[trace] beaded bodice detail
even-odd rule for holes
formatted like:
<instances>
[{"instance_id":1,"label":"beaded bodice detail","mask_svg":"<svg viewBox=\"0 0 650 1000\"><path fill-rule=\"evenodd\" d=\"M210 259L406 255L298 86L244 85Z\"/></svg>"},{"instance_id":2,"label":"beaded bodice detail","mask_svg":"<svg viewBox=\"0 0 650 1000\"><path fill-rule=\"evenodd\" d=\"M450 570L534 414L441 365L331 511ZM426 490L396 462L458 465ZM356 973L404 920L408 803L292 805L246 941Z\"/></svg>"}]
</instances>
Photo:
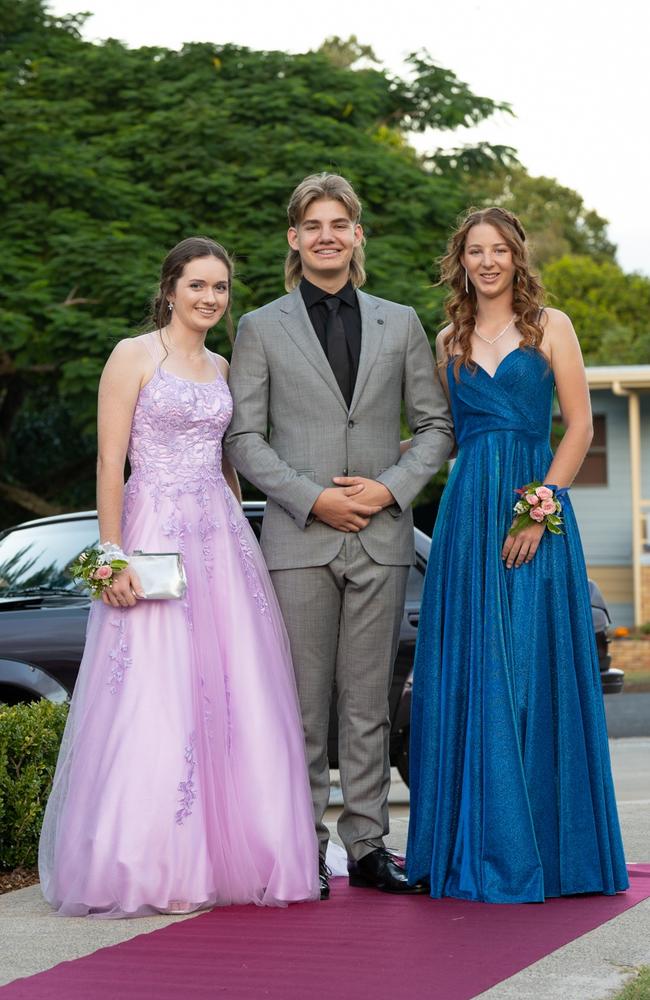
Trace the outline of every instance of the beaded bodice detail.
<instances>
[{"instance_id":1,"label":"beaded bodice detail","mask_svg":"<svg viewBox=\"0 0 650 1000\"><path fill-rule=\"evenodd\" d=\"M147 485L153 493L172 497L180 492L193 493L205 483L215 484L222 476L222 439L232 417L232 399L226 382L215 367L216 378L213 382L201 383L185 380L166 371L159 366L139 394L134 414L128 452L132 473L131 479Z\"/></svg>"},{"instance_id":2,"label":"beaded bodice detail","mask_svg":"<svg viewBox=\"0 0 650 1000\"><path fill-rule=\"evenodd\" d=\"M210 579L214 569L214 533L227 526L236 540L243 570L254 600L262 614L268 614L268 603L255 565L249 528L241 508L226 482L222 468L222 440L232 416L233 402L226 381L215 366L216 380L204 384L173 375L158 365L152 379L141 389L135 408L128 451L131 473L124 493L124 520L128 521L139 494L145 491L150 497L154 513L159 516L161 532L173 548L185 555L188 538L200 541L203 575ZM186 599L184 604L191 628L190 605Z\"/></svg>"}]
</instances>

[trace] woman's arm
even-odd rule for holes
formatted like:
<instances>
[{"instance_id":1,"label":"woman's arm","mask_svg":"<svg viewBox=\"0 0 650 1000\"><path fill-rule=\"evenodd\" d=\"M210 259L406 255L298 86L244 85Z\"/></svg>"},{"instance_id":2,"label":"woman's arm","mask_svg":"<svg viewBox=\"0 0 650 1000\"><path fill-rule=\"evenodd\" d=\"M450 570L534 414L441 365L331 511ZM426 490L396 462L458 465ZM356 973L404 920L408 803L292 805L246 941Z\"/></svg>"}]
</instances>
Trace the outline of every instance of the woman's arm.
<instances>
[{"instance_id":1,"label":"woman's arm","mask_svg":"<svg viewBox=\"0 0 650 1000\"><path fill-rule=\"evenodd\" d=\"M240 504L242 503L242 498L241 489L237 474L229 459L223 453L222 460L222 471L228 485ZM227 384L229 376L229 364L223 357L216 355L215 357L221 373Z\"/></svg>"},{"instance_id":2,"label":"woman's arm","mask_svg":"<svg viewBox=\"0 0 650 1000\"><path fill-rule=\"evenodd\" d=\"M237 474L235 470L227 458L224 456L222 460L222 468L224 477L228 485L240 504L242 503L242 498L241 489Z\"/></svg>"},{"instance_id":3,"label":"woman's arm","mask_svg":"<svg viewBox=\"0 0 650 1000\"><path fill-rule=\"evenodd\" d=\"M134 340L124 340L118 344L107 361L100 380L98 398L98 449L97 472L97 503L101 542L109 541L121 546L121 524L125 463L134 410L144 374L142 348Z\"/></svg>"},{"instance_id":4,"label":"woman's arm","mask_svg":"<svg viewBox=\"0 0 650 1000\"><path fill-rule=\"evenodd\" d=\"M592 439L593 432L589 391L579 343L570 320L563 312L549 308L546 312L548 317L543 346L549 358L555 379L562 417L566 431L544 478L544 482L559 487L569 487L580 469ZM501 554L508 568L520 566L524 562L529 562L534 557L545 529L543 525L529 525L515 536L507 535Z\"/></svg>"},{"instance_id":5,"label":"woman's arm","mask_svg":"<svg viewBox=\"0 0 650 1000\"><path fill-rule=\"evenodd\" d=\"M146 374L146 358L142 347L136 340L124 340L117 345L108 360L101 377L98 396L97 506L99 522L100 542L111 542L121 547L121 527L124 481L124 469L134 410L142 382ZM132 591L139 592L140 586L136 576L128 567L114 579L112 588L103 595L104 602L113 606L131 605L135 603Z\"/></svg>"},{"instance_id":6,"label":"woman's arm","mask_svg":"<svg viewBox=\"0 0 650 1000\"><path fill-rule=\"evenodd\" d=\"M580 346L569 317L558 310L547 310L548 320L545 338L555 379L562 420L566 430L545 477L546 482L562 487L569 487L580 469L589 448L593 435L592 417L589 391Z\"/></svg>"}]
</instances>

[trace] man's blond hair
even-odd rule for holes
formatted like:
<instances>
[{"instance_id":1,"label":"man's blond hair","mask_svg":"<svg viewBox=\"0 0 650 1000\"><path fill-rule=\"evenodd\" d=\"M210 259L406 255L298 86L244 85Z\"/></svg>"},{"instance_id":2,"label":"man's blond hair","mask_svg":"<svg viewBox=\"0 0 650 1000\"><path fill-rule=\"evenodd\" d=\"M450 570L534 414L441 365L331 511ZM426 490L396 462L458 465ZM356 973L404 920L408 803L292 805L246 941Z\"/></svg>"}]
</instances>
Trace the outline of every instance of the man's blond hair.
<instances>
[{"instance_id":1,"label":"man's blond hair","mask_svg":"<svg viewBox=\"0 0 650 1000\"><path fill-rule=\"evenodd\" d=\"M349 182L340 175L324 172L306 177L293 191L287 209L287 214L290 227L297 228L304 218L309 206L313 201L323 199L335 200L342 203L351 222L355 225L360 224L362 208L361 202ZM290 248L285 259L285 290L290 291L298 285L303 273L299 251ZM366 281L364 245L361 243L354 248L350 264L350 280L355 288L362 286Z\"/></svg>"}]
</instances>

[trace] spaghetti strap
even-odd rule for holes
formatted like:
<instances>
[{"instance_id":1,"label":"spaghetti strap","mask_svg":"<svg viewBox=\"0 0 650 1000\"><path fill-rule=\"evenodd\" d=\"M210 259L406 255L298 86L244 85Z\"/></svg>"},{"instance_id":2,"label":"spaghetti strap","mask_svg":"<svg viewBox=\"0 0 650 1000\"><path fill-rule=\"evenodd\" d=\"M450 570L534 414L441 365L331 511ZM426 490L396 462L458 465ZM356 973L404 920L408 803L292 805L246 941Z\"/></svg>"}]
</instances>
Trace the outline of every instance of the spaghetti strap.
<instances>
[{"instance_id":1,"label":"spaghetti strap","mask_svg":"<svg viewBox=\"0 0 650 1000\"><path fill-rule=\"evenodd\" d=\"M164 351L157 331L152 331L145 334L143 338L143 342L149 354L156 364L157 369L160 365L164 356Z\"/></svg>"},{"instance_id":2,"label":"spaghetti strap","mask_svg":"<svg viewBox=\"0 0 650 1000\"><path fill-rule=\"evenodd\" d=\"M208 349L206 349L209 357L213 364L217 372L221 379L225 379L223 371L221 369L217 360L218 356L213 352Z\"/></svg>"}]
</instances>

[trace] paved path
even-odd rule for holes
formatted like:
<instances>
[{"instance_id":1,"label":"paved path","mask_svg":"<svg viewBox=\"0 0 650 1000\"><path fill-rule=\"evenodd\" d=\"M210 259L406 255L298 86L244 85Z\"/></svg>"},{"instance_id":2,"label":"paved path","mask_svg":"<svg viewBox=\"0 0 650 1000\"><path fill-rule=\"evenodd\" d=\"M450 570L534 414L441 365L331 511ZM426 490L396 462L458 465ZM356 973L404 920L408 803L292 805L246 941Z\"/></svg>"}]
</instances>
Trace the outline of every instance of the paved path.
<instances>
[{"instance_id":1,"label":"paved path","mask_svg":"<svg viewBox=\"0 0 650 1000\"><path fill-rule=\"evenodd\" d=\"M608 732L611 738L619 739L629 737L650 737L650 693L625 694L611 695L605 697L605 704Z\"/></svg>"}]
</instances>

